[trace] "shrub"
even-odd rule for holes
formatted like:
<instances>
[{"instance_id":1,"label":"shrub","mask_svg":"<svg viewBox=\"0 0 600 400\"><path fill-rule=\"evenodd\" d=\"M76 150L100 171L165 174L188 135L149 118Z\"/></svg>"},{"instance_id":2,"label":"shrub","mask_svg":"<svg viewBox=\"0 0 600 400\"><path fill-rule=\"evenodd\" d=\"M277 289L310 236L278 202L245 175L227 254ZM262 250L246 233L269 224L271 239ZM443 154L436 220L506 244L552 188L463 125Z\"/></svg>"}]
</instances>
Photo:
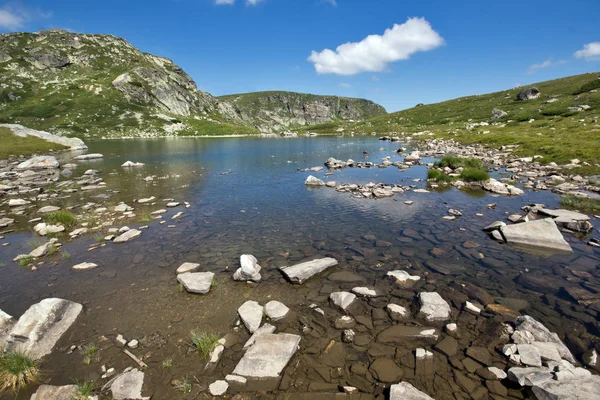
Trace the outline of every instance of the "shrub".
<instances>
[{"instance_id":1,"label":"shrub","mask_svg":"<svg viewBox=\"0 0 600 400\"><path fill-rule=\"evenodd\" d=\"M30 384L40 383L41 373L39 366L39 362L31 358L24 354L16 352L9 352L0 355L0 394L6 391L16 393L23 389Z\"/></svg>"},{"instance_id":2,"label":"shrub","mask_svg":"<svg viewBox=\"0 0 600 400\"><path fill-rule=\"evenodd\" d=\"M462 171L460 175L460 178L465 181L469 182L484 181L488 180L490 177L487 171L486 171L479 169L467 168Z\"/></svg>"},{"instance_id":3,"label":"shrub","mask_svg":"<svg viewBox=\"0 0 600 400\"><path fill-rule=\"evenodd\" d=\"M57 211L46 214L44 218L47 223L56 224L60 224L66 227L75 225L76 221L75 215L68 211L64 210Z\"/></svg>"},{"instance_id":4,"label":"shrub","mask_svg":"<svg viewBox=\"0 0 600 400\"><path fill-rule=\"evenodd\" d=\"M594 80L589 82L583 85L579 89L572 93L574 95L578 95L596 89L600 89L600 79L596 79Z\"/></svg>"}]
</instances>

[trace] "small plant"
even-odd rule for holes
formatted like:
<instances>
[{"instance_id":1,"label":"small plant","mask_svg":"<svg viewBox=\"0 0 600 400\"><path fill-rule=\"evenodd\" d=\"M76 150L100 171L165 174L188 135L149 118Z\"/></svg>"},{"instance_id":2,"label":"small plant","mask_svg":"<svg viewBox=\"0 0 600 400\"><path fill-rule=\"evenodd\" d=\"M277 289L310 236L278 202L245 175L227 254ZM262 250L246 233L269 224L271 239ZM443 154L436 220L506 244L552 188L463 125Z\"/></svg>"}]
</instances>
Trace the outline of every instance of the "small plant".
<instances>
[{"instance_id":1,"label":"small plant","mask_svg":"<svg viewBox=\"0 0 600 400\"><path fill-rule=\"evenodd\" d=\"M174 387L178 390L184 393L190 393L192 390L192 385L187 379L183 379Z\"/></svg>"},{"instance_id":2,"label":"small plant","mask_svg":"<svg viewBox=\"0 0 600 400\"><path fill-rule=\"evenodd\" d=\"M149 214L142 214L139 218L140 222L149 222L153 220L152 216Z\"/></svg>"},{"instance_id":3,"label":"small plant","mask_svg":"<svg viewBox=\"0 0 600 400\"><path fill-rule=\"evenodd\" d=\"M451 176L447 175L436 169L429 169L427 178L428 180L432 180L438 182L447 182L447 183L451 182L456 179L455 178Z\"/></svg>"},{"instance_id":4,"label":"small plant","mask_svg":"<svg viewBox=\"0 0 600 400\"><path fill-rule=\"evenodd\" d=\"M486 180L490 179L490 177L487 171L485 171L478 169L473 169L470 168L463 170L460 175L460 178L465 181L472 182L486 181Z\"/></svg>"},{"instance_id":5,"label":"small plant","mask_svg":"<svg viewBox=\"0 0 600 400\"><path fill-rule=\"evenodd\" d=\"M49 213L44 216L44 220L48 223L55 224L60 224L66 227L75 225L76 221L74 214L68 211L64 210L60 210L53 212Z\"/></svg>"},{"instance_id":6,"label":"small plant","mask_svg":"<svg viewBox=\"0 0 600 400\"><path fill-rule=\"evenodd\" d=\"M21 258L17 261L18 263L21 267L25 267L29 265L33 260L34 258L31 256L28 256Z\"/></svg>"},{"instance_id":7,"label":"small plant","mask_svg":"<svg viewBox=\"0 0 600 400\"><path fill-rule=\"evenodd\" d=\"M177 286L177 288L178 292L183 293L185 291L184 287L180 282Z\"/></svg>"},{"instance_id":8,"label":"small plant","mask_svg":"<svg viewBox=\"0 0 600 400\"><path fill-rule=\"evenodd\" d=\"M71 259L71 255L68 251L64 250L62 250L61 253L62 258L67 261Z\"/></svg>"},{"instance_id":9,"label":"small plant","mask_svg":"<svg viewBox=\"0 0 600 400\"><path fill-rule=\"evenodd\" d=\"M16 352L9 352L0 355L0 394L6 391L17 393L28 385L39 383L41 379L41 371L39 367L39 362L31 358L24 354Z\"/></svg>"},{"instance_id":10,"label":"small plant","mask_svg":"<svg viewBox=\"0 0 600 400\"><path fill-rule=\"evenodd\" d=\"M31 250L33 250L45 244L47 242L41 238L35 237L28 241L28 245Z\"/></svg>"},{"instance_id":11,"label":"small plant","mask_svg":"<svg viewBox=\"0 0 600 400\"><path fill-rule=\"evenodd\" d=\"M162 368L164 369L168 369L172 367L173 363L173 362L172 358L168 358L164 360L163 360L161 364Z\"/></svg>"},{"instance_id":12,"label":"small plant","mask_svg":"<svg viewBox=\"0 0 600 400\"><path fill-rule=\"evenodd\" d=\"M105 240L105 236L101 234L98 234L94 236L94 238L95 242L100 243L104 242Z\"/></svg>"},{"instance_id":13,"label":"small plant","mask_svg":"<svg viewBox=\"0 0 600 400\"><path fill-rule=\"evenodd\" d=\"M97 345L95 343L91 343L82 347L80 351L83 356L83 360L84 364L88 365L92 363L94 360L97 353L98 349Z\"/></svg>"},{"instance_id":14,"label":"small plant","mask_svg":"<svg viewBox=\"0 0 600 400\"><path fill-rule=\"evenodd\" d=\"M85 379L82 381L77 380L75 383L76 387L76 394L74 398L74 400L87 400L92 393L94 389L94 382L90 380Z\"/></svg>"},{"instance_id":15,"label":"small plant","mask_svg":"<svg viewBox=\"0 0 600 400\"><path fill-rule=\"evenodd\" d=\"M483 169L484 166L481 160L474 158L465 158L454 156L445 156L439 161L434 164L436 167L441 168L448 167L454 169L456 169L460 167L474 169Z\"/></svg>"},{"instance_id":16,"label":"small plant","mask_svg":"<svg viewBox=\"0 0 600 400\"><path fill-rule=\"evenodd\" d=\"M205 331L198 331L194 330L190 332L190 336L192 343L192 345L203 359L208 359L212 351L217 344L219 339L217 335L211 332Z\"/></svg>"}]
</instances>

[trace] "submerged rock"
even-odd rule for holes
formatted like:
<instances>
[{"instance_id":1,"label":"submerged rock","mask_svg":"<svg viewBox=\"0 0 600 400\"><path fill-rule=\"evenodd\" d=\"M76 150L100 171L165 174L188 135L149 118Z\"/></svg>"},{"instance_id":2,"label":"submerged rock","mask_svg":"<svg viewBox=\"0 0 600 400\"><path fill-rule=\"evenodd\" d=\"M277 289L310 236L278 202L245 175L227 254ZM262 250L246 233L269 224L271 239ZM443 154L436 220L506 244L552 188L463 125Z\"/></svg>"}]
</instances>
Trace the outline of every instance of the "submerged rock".
<instances>
[{"instance_id":1,"label":"submerged rock","mask_svg":"<svg viewBox=\"0 0 600 400\"><path fill-rule=\"evenodd\" d=\"M571 246L567 243L562 234L558 229L554 221L550 219L541 219L512 225L507 225L500 228L500 232L508 244L512 244L520 246L532 247L549 250L567 252L572 252Z\"/></svg>"},{"instance_id":2,"label":"submerged rock","mask_svg":"<svg viewBox=\"0 0 600 400\"><path fill-rule=\"evenodd\" d=\"M82 305L66 300L55 298L48 298L31 306L19 319L11 330L7 340L5 350L26 353L31 357L35 359L39 359L52 352L53 348L61 337L70 327L75 321L82 309Z\"/></svg>"},{"instance_id":3,"label":"submerged rock","mask_svg":"<svg viewBox=\"0 0 600 400\"><path fill-rule=\"evenodd\" d=\"M322 272L328 268L337 265L338 261L335 259L330 257L305 262L291 266L285 266L280 268L284 275L293 283L301 284L313 276Z\"/></svg>"},{"instance_id":4,"label":"submerged rock","mask_svg":"<svg viewBox=\"0 0 600 400\"><path fill-rule=\"evenodd\" d=\"M337 307L343 311L346 311L351 304L356 300L356 296L352 293L348 292L332 292L329 297L331 302Z\"/></svg>"},{"instance_id":5,"label":"submerged rock","mask_svg":"<svg viewBox=\"0 0 600 400\"><path fill-rule=\"evenodd\" d=\"M177 279L184 287L188 292L192 293L201 294L205 294L209 293L214 277L214 273L210 272L185 272L177 275Z\"/></svg>"},{"instance_id":6,"label":"submerged rock","mask_svg":"<svg viewBox=\"0 0 600 400\"><path fill-rule=\"evenodd\" d=\"M181 274L195 271L199 268L200 264L195 263L185 262L177 268L176 272L177 274Z\"/></svg>"},{"instance_id":7,"label":"submerged rock","mask_svg":"<svg viewBox=\"0 0 600 400\"><path fill-rule=\"evenodd\" d=\"M256 341L246 352L235 368L232 374L245 377L262 378L278 378L291 358L298 349L301 338L299 335L284 333L279 334L264 334L259 336Z\"/></svg>"},{"instance_id":8,"label":"submerged rock","mask_svg":"<svg viewBox=\"0 0 600 400\"><path fill-rule=\"evenodd\" d=\"M85 154L74 157L74 160L81 161L96 159L100 159L103 158L103 155L98 153L93 153L89 154Z\"/></svg>"},{"instance_id":9,"label":"submerged rock","mask_svg":"<svg viewBox=\"0 0 600 400\"><path fill-rule=\"evenodd\" d=\"M383 343L404 343L408 339L419 339L436 341L439 336L439 331L435 328L412 326L394 325L383 330L377 337L377 341Z\"/></svg>"}]
</instances>

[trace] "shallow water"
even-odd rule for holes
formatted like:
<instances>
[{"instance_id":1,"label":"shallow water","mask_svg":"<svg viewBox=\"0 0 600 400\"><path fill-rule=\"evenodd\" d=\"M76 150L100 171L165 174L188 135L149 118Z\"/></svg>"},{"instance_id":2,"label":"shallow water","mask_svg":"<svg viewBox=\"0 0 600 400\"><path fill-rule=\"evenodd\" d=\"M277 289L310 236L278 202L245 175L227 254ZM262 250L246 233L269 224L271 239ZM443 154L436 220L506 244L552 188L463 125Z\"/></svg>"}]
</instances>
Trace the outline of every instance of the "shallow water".
<instances>
[{"instance_id":1,"label":"shallow water","mask_svg":"<svg viewBox=\"0 0 600 400\"><path fill-rule=\"evenodd\" d=\"M263 304L271 299L280 300L300 316L310 312L307 306L314 302L333 315L338 314L327 306L327 293L339 289L350 289L357 284L326 279L331 272L353 271L364 280L360 285L373 286L395 297L384 277L386 271L407 267L424 278L417 288L439 290L452 282L470 282L488 291L497 301L538 318L554 332L575 334L588 348L599 341L596 306L583 307L572 300L559 286L591 284L597 288L600 253L575 236L564 235L575 251L571 254L540 257L493 242L481 229L495 220L501 220L534 202L557 208L559 197L549 192L529 192L517 198L496 197L483 192L467 193L452 189L422 194L410 192L382 200L358 199L330 188L310 189L302 184L309 174L339 183L383 182L426 187L424 182L412 183L412 179L426 179L426 167L417 166L400 173L397 168L347 168L325 178L326 169L317 173L300 172L296 169L323 165L328 158L364 160L363 150L368 152L368 161L377 162L391 154L393 161L402 159L394 153L400 144L379 141L374 137L324 137L289 139L217 138L99 141L89 143L89 152L104 153L104 160L81 162L73 176L79 176L88 168L99 169L109 189L83 193L47 204L68 206L81 205L100 192L110 194L109 200L93 200L99 205L115 206L121 200L134 207L138 216L164 207L166 197L189 202L192 206L173 208L165 215L166 225L153 220L139 238L121 245L111 244L88 253L87 248L95 241L92 234L73 241L61 240L72 258L49 257L36 271L21 268L11 261L16 255L30 252L30 234L22 230L1 240L11 245L0 248L0 309L18 318L30 305L50 296L63 298L85 304L83 315L45 365L52 384L64 384L87 377L98 380L100 364L121 370L134 364L113 346L101 344L98 361L86 366L77 351L71 354L61 351L73 344L102 343L101 337L122 334L128 339L144 339L144 347L133 352L145 358L156 399L186 397L171 387L170 380L186 378L209 383L231 371L241 352L226 355L218 370L211 377L201 377L202 364L186 345L190 329L208 329L221 334L231 332L238 307L249 298ZM185 261L201 263L200 270L216 272L216 285L208 296L192 295L178 291L174 270ZM327 256L335 257L341 264L303 285L294 286L286 282L276 268L305 260ZM254 254L263 268L263 282L251 285L230 280L242 253ZM531 274L552 279L551 287L535 291L523 286L519 275ZM406 378L422 390L435 391L439 400L442 392L426 374ZM98 263L99 269L75 273L70 266L84 261ZM305 391L301 381L315 379L307 371L295 373L297 391ZM464 212L456 221L443 221L449 207ZM426 266L429 261L448 267L448 275L439 274ZM125 170L119 166L127 160L146 163L144 167ZM156 196L156 205L136 205L132 200ZM339 340L339 332L328 326L322 338ZM450 381L449 366L438 362L439 375ZM303 349L316 346L319 340L309 335L301 345ZM298 322L291 322L278 329L298 333ZM583 271L592 274L590 278L580 279L569 271ZM165 358L173 358L173 367L164 370L161 365ZM169 219L178 210L186 214L176 222ZM355 356L348 345L349 360L363 359L364 355ZM151 175L164 178L146 182L141 178ZM498 203L494 210L486 208L490 203ZM143 225L124 221L123 226ZM242 343L248 335L240 333Z\"/></svg>"}]
</instances>

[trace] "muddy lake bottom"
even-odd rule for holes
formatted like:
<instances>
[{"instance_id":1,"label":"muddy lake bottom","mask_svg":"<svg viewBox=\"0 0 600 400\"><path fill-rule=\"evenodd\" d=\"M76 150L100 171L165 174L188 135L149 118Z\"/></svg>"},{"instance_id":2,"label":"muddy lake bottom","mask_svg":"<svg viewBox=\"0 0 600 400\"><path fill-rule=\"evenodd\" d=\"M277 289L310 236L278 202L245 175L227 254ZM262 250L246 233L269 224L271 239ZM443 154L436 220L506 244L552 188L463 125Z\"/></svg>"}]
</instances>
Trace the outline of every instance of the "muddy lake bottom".
<instances>
[{"instance_id":1,"label":"muddy lake bottom","mask_svg":"<svg viewBox=\"0 0 600 400\"><path fill-rule=\"evenodd\" d=\"M43 298L56 297L84 304L84 311L43 365L49 385L63 385L87 378L104 385L100 366L121 370L136 366L113 341L117 334L140 341L140 347L131 351L147 364L145 383L154 399L187 399L208 397L206 386L230 373L243 355L242 346L250 336L243 326L236 327L238 306L251 299L263 304L276 299L292 309L284 320L272 323L278 331L302 335L300 349L290 361L276 390L243 392L249 398L332 398L340 386L356 386L367 398L384 395L391 382L382 377L391 371L375 371L368 367L381 358L395 360L397 381L406 381L438 400L470 398L477 387L485 388L485 398L504 398L489 391L485 381L474 372L485 364L475 364L465 353L471 347L489 349L489 364L507 370L508 360L494 348L500 343L502 323L515 317L487 312L475 316L463 309L464 299L484 302L489 297L514 312L533 316L561 337L576 356L600 343L599 304L580 305L560 288L567 286L599 287L599 251L573 235L564 234L574 252L541 256L492 241L481 229L518 211L527 204L541 203L551 208L559 207L559 197L548 191L526 191L522 196L510 198L452 189L422 193L409 192L384 199L358 199L330 188L310 189L303 185L308 174L339 184L377 182L425 187L426 167L417 166L400 173L397 168L345 168L325 177L326 170L308 173L296 170L321 165L329 158L363 160L365 150L373 163L392 155L391 162L402 159L393 152L401 145L369 138L329 138L271 139L233 138L207 139L114 140L89 142L89 153L103 153L103 160L80 162L73 176L80 176L86 169L98 169L107 187L36 205L78 206L92 200L99 207L112 207L122 201L135 208L137 216L164 208L166 198L189 202L191 207L175 207L164 214L165 225L156 220L136 224L124 219L121 226L149 225L135 241L87 250L95 241L93 233L74 240L59 238L71 259L50 256L34 271L20 267L11 259L29 251L33 235L25 223L0 241L11 245L0 248L0 309L17 317ZM383 311L389 302L415 310L416 294L437 291L452 307L453 322L458 324L458 352L449 357L433 349L435 342L409 341L392 345L377 341L378 332L395 324ZM360 298L351 314L357 319L355 343L341 343L342 330L335 329L335 322L343 313L329 305L329 293L359 286L374 288L380 295L371 299ZM238 343L228 347L214 373L204 374L204 362L189 346L191 330L208 331L237 338ZM179 288L174 271L184 262L200 263L199 271L215 272L215 284L208 295L189 294ZM334 257L340 263L299 286L286 281L278 268L321 257ZM261 283L244 283L231 280L242 254L254 254L262 268ZM387 272L401 268L422 279L406 289L385 278ZM94 342L100 347L91 363L86 364L80 351L68 352L71 345L84 346ZM530 392L503 380L509 398L530 398ZM444 323L428 324L414 314L401 324L443 328ZM433 359L415 360L414 351L418 346L433 352ZM182 393L173 386L173 380L192 382L192 393ZM99 267L89 271L72 271L71 266L83 262L95 262ZM453 222L442 219L451 207L464 213ZM127 160L145 163L145 167L124 169L119 166ZM155 196L155 204L138 205L132 200ZM309 307L314 303L324 311L324 317ZM170 221L175 212L185 212L179 220ZM465 282L484 290L465 290ZM157 177L149 183L142 178L148 176ZM30 393L21 393L18 398L29 398Z\"/></svg>"}]
</instances>

